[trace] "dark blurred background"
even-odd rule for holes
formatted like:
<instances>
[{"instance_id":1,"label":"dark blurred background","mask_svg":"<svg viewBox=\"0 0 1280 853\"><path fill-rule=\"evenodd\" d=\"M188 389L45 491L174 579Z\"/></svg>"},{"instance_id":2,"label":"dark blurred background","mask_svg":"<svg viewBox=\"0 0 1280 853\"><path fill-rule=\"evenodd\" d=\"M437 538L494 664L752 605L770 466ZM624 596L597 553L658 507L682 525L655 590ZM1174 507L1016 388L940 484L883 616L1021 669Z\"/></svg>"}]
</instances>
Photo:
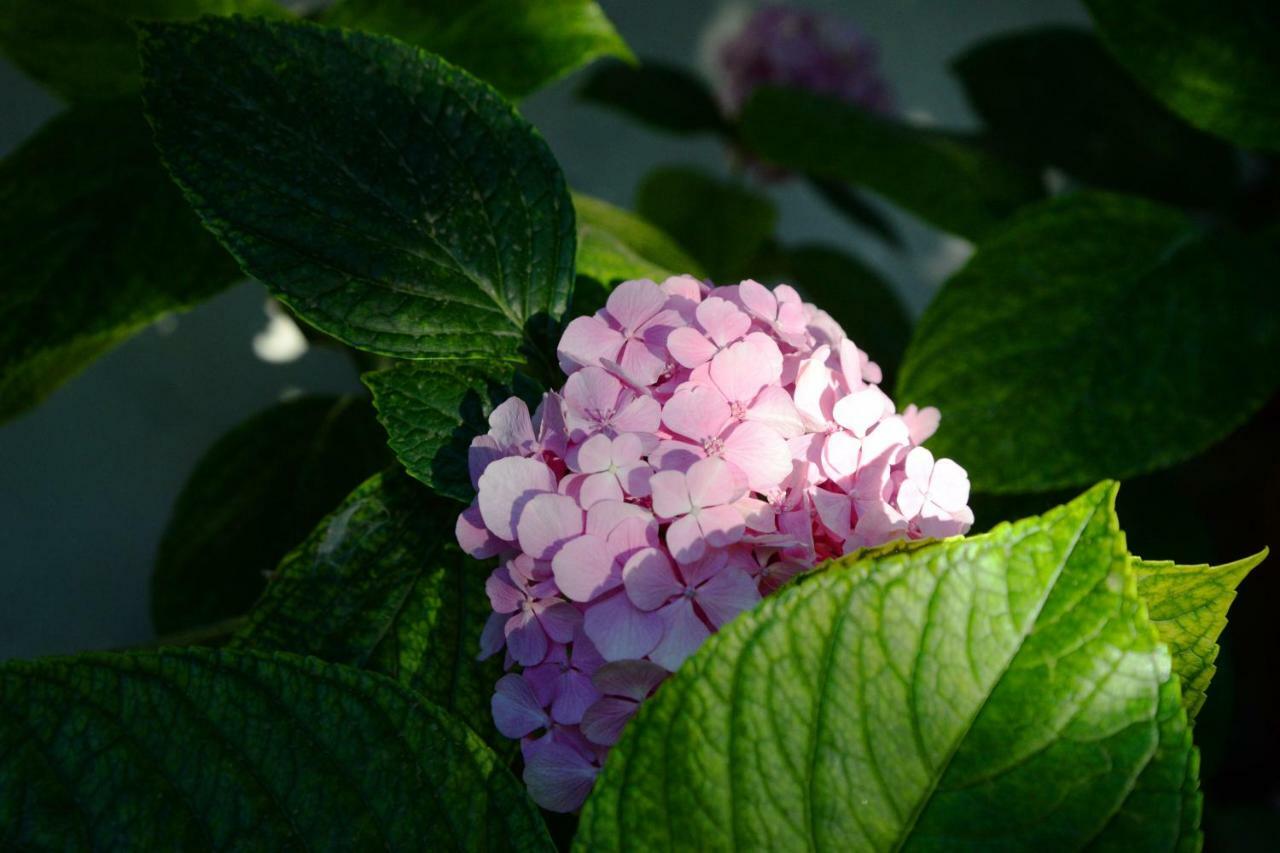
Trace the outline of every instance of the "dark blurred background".
<instances>
[{"instance_id":1,"label":"dark blurred background","mask_svg":"<svg viewBox=\"0 0 1280 853\"><path fill-rule=\"evenodd\" d=\"M0 659L125 646L154 637L148 605L149 581L158 542L180 488L209 444L253 413L299 392L341 392L360 388L351 361L336 351L313 347L293 360L287 326L271 340L253 338L268 326L263 287L246 282L187 314L166 319L107 354L37 407L0 428ZM1277 850L1280 828L1280 684L1273 663L1280 651L1280 621L1272 613L1280 591L1274 556L1247 578L1231 613L1217 675L1197 727L1205 794L1207 849ZM1280 405L1274 400L1249 425L1202 457L1171 471L1126 482L1119 507L1134 552L1148 558L1224 562L1280 542L1280 457L1275 449ZM947 61L983 37L1043 24L1090 25L1082 6L1072 0L896 0L892 2L813 2L806 7L839 10L880 44L882 68L904 113L916 120L961 129L978 126ZM521 110L544 133L574 188L630 208L638 181L660 163L696 164L723 172L725 151L712 137L668 137L573 98L580 74L527 99ZM853 250L890 280L915 316L941 282L969 256L970 246L882 205L905 239L905 250L895 252L838 216L796 181L768 188L779 207L781 239L825 242ZM681 0L602 0L602 4L637 55L701 70L700 45L707 26L726 13L722 4ZM0 156L12 150L58 110L57 102L0 59ZM979 528L1058 503L1062 494L1024 498L974 498Z\"/></svg>"}]
</instances>

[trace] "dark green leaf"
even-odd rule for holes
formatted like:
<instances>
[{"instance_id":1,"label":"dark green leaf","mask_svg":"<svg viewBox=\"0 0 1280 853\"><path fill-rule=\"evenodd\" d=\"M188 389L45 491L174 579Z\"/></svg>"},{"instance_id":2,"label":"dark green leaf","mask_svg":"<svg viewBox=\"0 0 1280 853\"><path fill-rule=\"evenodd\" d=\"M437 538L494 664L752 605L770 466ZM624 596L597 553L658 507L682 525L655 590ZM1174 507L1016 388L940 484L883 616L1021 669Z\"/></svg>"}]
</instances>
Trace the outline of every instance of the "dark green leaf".
<instances>
[{"instance_id":1,"label":"dark green leaf","mask_svg":"<svg viewBox=\"0 0 1280 853\"><path fill-rule=\"evenodd\" d=\"M464 357L515 358L525 330L533 337L548 333L569 302L575 245L572 204L558 167L542 139L491 88L435 57L390 39L305 24L210 18L193 25L145 25L143 41L147 105L162 155L207 225L252 273L309 323L357 348L404 358Z\"/></svg>"},{"instance_id":2,"label":"dark green leaf","mask_svg":"<svg viewBox=\"0 0 1280 853\"><path fill-rule=\"evenodd\" d=\"M848 181L869 188L938 227L969 238L980 238L1019 207L1044 195L1039 177L997 156L977 139L950 132L913 126L874 115L842 102L798 90L761 89L748 101L741 118L742 143L753 152L778 165L821 178Z\"/></svg>"},{"instance_id":3,"label":"dark green leaf","mask_svg":"<svg viewBox=\"0 0 1280 853\"><path fill-rule=\"evenodd\" d=\"M903 244L901 236L886 216L852 187L839 181L817 178L810 181L814 189L825 201L851 221L879 237L894 248L901 248Z\"/></svg>"},{"instance_id":4,"label":"dark green leaf","mask_svg":"<svg viewBox=\"0 0 1280 853\"><path fill-rule=\"evenodd\" d=\"M0 164L0 398L0 421L34 404L98 356L166 312L184 309L229 285L239 275L232 260L202 228L160 166L136 104L117 102L73 108L56 118Z\"/></svg>"},{"instance_id":5,"label":"dark green leaf","mask_svg":"<svg viewBox=\"0 0 1280 853\"><path fill-rule=\"evenodd\" d=\"M382 431L366 398L305 397L264 410L223 437L203 456L181 493L160 545L152 585L152 620L161 634L181 631L243 614L258 597L279 561L354 487L391 462Z\"/></svg>"},{"instance_id":6,"label":"dark green leaf","mask_svg":"<svg viewBox=\"0 0 1280 853\"><path fill-rule=\"evenodd\" d=\"M773 231L777 217L776 209L768 199L739 184L725 182L692 168L678 167L662 167L649 174L641 183L637 191L636 209L639 214L673 237L719 283L734 283L751 274L750 263Z\"/></svg>"},{"instance_id":7,"label":"dark green leaf","mask_svg":"<svg viewBox=\"0 0 1280 853\"><path fill-rule=\"evenodd\" d=\"M642 123L659 129L682 134L707 133L727 133L727 128L711 92L701 80L683 68L645 59L638 67L614 62L595 68L578 92L580 99L618 111Z\"/></svg>"},{"instance_id":8,"label":"dark green leaf","mask_svg":"<svg viewBox=\"0 0 1280 853\"><path fill-rule=\"evenodd\" d=\"M890 380L897 370L910 335L911 322L891 285L857 258L833 248L817 245L809 245L782 250L780 279L796 287L806 299L831 315L853 341L885 370L885 387L891 387Z\"/></svg>"},{"instance_id":9,"label":"dark green leaf","mask_svg":"<svg viewBox=\"0 0 1280 853\"><path fill-rule=\"evenodd\" d=\"M683 274L703 276L700 266L665 234L638 216L586 195L574 192L573 200L577 216L577 275L587 276L604 285L611 285L621 281L645 278L660 281L669 276Z\"/></svg>"},{"instance_id":10,"label":"dark green leaf","mask_svg":"<svg viewBox=\"0 0 1280 853\"><path fill-rule=\"evenodd\" d=\"M1264 550L1258 554L1223 566L1196 565L1182 566L1166 561L1133 560L1139 593L1147 602L1149 614L1161 638L1172 651L1174 670L1181 679L1183 702L1189 716L1193 719L1202 706L1209 683L1216 671L1215 664L1219 650L1216 640L1227 624L1227 611L1236 594L1236 588L1249 572L1266 558L1268 551Z\"/></svg>"},{"instance_id":11,"label":"dark green leaf","mask_svg":"<svg viewBox=\"0 0 1280 853\"><path fill-rule=\"evenodd\" d=\"M582 818L579 849L962 850L1023 849L1195 849L1199 841L1196 759L1168 652L1145 615L1113 510L1114 486L1104 484L1064 507L988 534L843 561L787 589L716 633L641 710L610 755Z\"/></svg>"},{"instance_id":12,"label":"dark green leaf","mask_svg":"<svg viewBox=\"0 0 1280 853\"><path fill-rule=\"evenodd\" d=\"M158 652L90 655L5 664L0 670L0 842L5 849L92 850L226 849L249 850L553 850L537 810L495 754L458 720L413 692L381 676L294 656L175 648Z\"/></svg>"},{"instance_id":13,"label":"dark green leaf","mask_svg":"<svg viewBox=\"0 0 1280 853\"><path fill-rule=\"evenodd\" d=\"M1138 87L1089 32L1063 27L1051 27L995 37L965 52L953 64L969 99L997 141L1032 167L1056 166L1081 180L1101 187L1138 193L1179 203L1211 205L1229 198L1239 179L1235 153L1230 146L1187 125Z\"/></svg>"},{"instance_id":14,"label":"dark green leaf","mask_svg":"<svg viewBox=\"0 0 1280 853\"><path fill-rule=\"evenodd\" d=\"M140 83L137 37L133 20L189 20L205 15L285 15L284 10L272 0L0 0L0 51L46 88L71 101L107 98L139 91Z\"/></svg>"},{"instance_id":15,"label":"dark green leaf","mask_svg":"<svg viewBox=\"0 0 1280 853\"><path fill-rule=\"evenodd\" d=\"M404 365L364 375L363 380L372 392L379 419L387 430L389 445L409 473L439 494L468 503L474 495L468 468L467 449L473 437L488 431L487 417L494 407L510 397L515 376L509 366L474 362L424 362Z\"/></svg>"},{"instance_id":16,"label":"dark green leaf","mask_svg":"<svg viewBox=\"0 0 1280 853\"><path fill-rule=\"evenodd\" d=\"M603 56L633 59L629 49L595 0L389 0L341 0L322 20L333 25L383 33L424 48L475 74L511 97L522 97Z\"/></svg>"},{"instance_id":17,"label":"dark green leaf","mask_svg":"<svg viewBox=\"0 0 1280 853\"><path fill-rule=\"evenodd\" d=\"M1122 477L1154 470L1193 456L1243 423L1273 392L1280 377L1280 294L1275 261L1227 234L1208 233L1178 212L1124 196L1088 193L1053 200L1023 214L980 247L972 261L945 285L920 321L900 373L896 400L941 407L944 426L931 441L932 449L965 465L977 491L1012 492L1068 487L1106 476Z\"/></svg>"},{"instance_id":18,"label":"dark green leaf","mask_svg":"<svg viewBox=\"0 0 1280 853\"><path fill-rule=\"evenodd\" d=\"M1085 0L1103 41L1130 73L1162 102L1196 126L1219 135L1245 147L1280 151L1280 53L1275 48L1280 39L1280 12L1272 0L1226 0L1212 4L1196 0Z\"/></svg>"},{"instance_id":19,"label":"dark green leaf","mask_svg":"<svg viewBox=\"0 0 1280 853\"><path fill-rule=\"evenodd\" d=\"M510 746L491 725L490 698L502 670L501 656L478 663L480 633L491 611L484 589L487 568L463 554L453 540L458 507L433 495L400 471L375 476L357 489L280 565L279 572L234 639L232 647L295 652L386 674L454 714L497 746Z\"/></svg>"}]
</instances>

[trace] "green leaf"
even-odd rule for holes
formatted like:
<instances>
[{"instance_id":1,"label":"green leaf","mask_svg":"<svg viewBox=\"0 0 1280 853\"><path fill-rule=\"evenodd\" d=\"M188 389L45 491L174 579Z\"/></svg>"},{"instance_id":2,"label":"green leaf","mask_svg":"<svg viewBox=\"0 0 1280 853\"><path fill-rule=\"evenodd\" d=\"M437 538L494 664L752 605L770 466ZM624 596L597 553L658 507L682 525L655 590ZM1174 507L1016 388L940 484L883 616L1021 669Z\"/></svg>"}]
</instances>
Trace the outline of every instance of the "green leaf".
<instances>
[{"instance_id":1,"label":"green leaf","mask_svg":"<svg viewBox=\"0 0 1280 853\"><path fill-rule=\"evenodd\" d=\"M261 593L277 564L350 490L390 462L383 433L366 398L305 397L268 408L232 430L206 452L185 485L161 541L152 582L152 616L157 630L165 634L210 624L245 613Z\"/></svg>"},{"instance_id":2,"label":"green leaf","mask_svg":"<svg viewBox=\"0 0 1280 853\"><path fill-rule=\"evenodd\" d=\"M239 276L232 260L202 228L157 161L146 124L134 104L114 103L76 107L57 117L0 164L0 295L0 421L37 403L103 352L140 330L162 314L187 308L232 283Z\"/></svg>"},{"instance_id":3,"label":"green leaf","mask_svg":"<svg viewBox=\"0 0 1280 853\"><path fill-rule=\"evenodd\" d=\"M637 189L636 209L639 214L673 237L718 283L735 282L751 274L750 263L773 232L778 212L767 198L741 185L722 181L696 169L684 167L660 167L645 177Z\"/></svg>"},{"instance_id":4,"label":"green leaf","mask_svg":"<svg viewBox=\"0 0 1280 853\"><path fill-rule=\"evenodd\" d=\"M1236 589L1250 571L1264 560L1269 552L1265 549L1258 554L1221 566L1195 565L1183 566L1167 561L1150 561L1135 558L1133 563L1139 593L1147 602L1149 615L1161 638L1171 649L1174 670L1181 679L1183 703L1190 718L1194 719L1204 702L1208 685L1216 670L1215 663L1219 650L1217 640L1227 623L1227 611L1236 594Z\"/></svg>"},{"instance_id":5,"label":"green leaf","mask_svg":"<svg viewBox=\"0 0 1280 853\"><path fill-rule=\"evenodd\" d=\"M158 652L88 655L3 664L0 672L0 845L8 849L220 849L553 850L539 813L495 754L453 716L382 676L293 656L174 648Z\"/></svg>"},{"instance_id":6,"label":"green leaf","mask_svg":"<svg viewBox=\"0 0 1280 853\"><path fill-rule=\"evenodd\" d=\"M896 372L910 336L911 322L891 285L876 272L855 257L835 249L819 245L805 245L784 250L780 259L784 280L798 289L805 298L830 314L853 341L884 369L886 375L885 386L891 388L889 380Z\"/></svg>"},{"instance_id":7,"label":"green leaf","mask_svg":"<svg viewBox=\"0 0 1280 853\"><path fill-rule=\"evenodd\" d=\"M712 94L704 82L683 68L645 59L639 66L620 63L608 63L594 69L577 94L582 100L617 111L651 127L679 134L711 133L728 134L728 129Z\"/></svg>"},{"instance_id":8,"label":"green leaf","mask_svg":"<svg viewBox=\"0 0 1280 853\"><path fill-rule=\"evenodd\" d=\"M664 233L638 216L595 198L574 192L573 198L578 226L576 272L608 286L621 281L645 278L660 281L672 275L687 274L703 277L700 266Z\"/></svg>"},{"instance_id":9,"label":"green leaf","mask_svg":"<svg viewBox=\"0 0 1280 853\"><path fill-rule=\"evenodd\" d=\"M1210 5L1196 0L1084 0L1104 43L1141 85L1190 123L1245 147L1280 151L1280 57L1275 48L1280 35L1280 19L1271 0L1228 0Z\"/></svg>"},{"instance_id":10,"label":"green leaf","mask_svg":"<svg viewBox=\"0 0 1280 853\"><path fill-rule=\"evenodd\" d=\"M205 15L228 15L235 14L281 16L287 14L274 0L54 0L0 0L0 52L33 78L68 101L102 99L137 92L140 87L137 35L132 24L136 20L189 20Z\"/></svg>"},{"instance_id":11,"label":"green leaf","mask_svg":"<svg viewBox=\"0 0 1280 853\"><path fill-rule=\"evenodd\" d=\"M866 850L1115 849L1137 843L1144 849L1194 849L1199 842L1196 758L1168 653L1145 614L1113 510L1114 485L1103 484L1062 508L980 536L838 562L767 600L714 635L641 710L611 753L582 817L578 849L691 849Z\"/></svg>"},{"instance_id":12,"label":"green leaf","mask_svg":"<svg viewBox=\"0 0 1280 853\"><path fill-rule=\"evenodd\" d=\"M1029 165L1039 167L1053 165L1092 185L1147 195L1178 203L1210 205L1229 199L1240 179L1235 153L1230 146L1186 124L1137 86L1090 32L1055 26L998 36L973 47L952 62L969 99L997 141Z\"/></svg>"},{"instance_id":13,"label":"green leaf","mask_svg":"<svg viewBox=\"0 0 1280 853\"><path fill-rule=\"evenodd\" d=\"M407 471L439 494L468 504L474 496L468 466L468 448L473 437L489 430L487 419L492 409L512 395L515 376L509 366L477 362L424 362L399 365L390 369L366 374L361 378L372 392L379 419L386 429L390 446Z\"/></svg>"},{"instance_id":14,"label":"green leaf","mask_svg":"<svg viewBox=\"0 0 1280 853\"><path fill-rule=\"evenodd\" d=\"M148 24L142 29L146 103L162 156L206 224L253 275L309 323L357 348L403 358L464 357L515 359L526 330L532 338L549 333L569 302L575 253L573 210L561 173L544 142L491 88L434 56L386 38L295 23L210 18L191 25Z\"/></svg>"},{"instance_id":15,"label":"green leaf","mask_svg":"<svg viewBox=\"0 0 1280 853\"><path fill-rule=\"evenodd\" d=\"M233 647L295 652L386 674L465 721L495 746L511 746L492 727L490 705L494 685L503 673L501 657L477 663L481 632L491 611L484 589L487 569L461 552L453 538L458 506L432 495L402 472L390 472L375 476L359 487L282 562L276 577L233 640Z\"/></svg>"},{"instance_id":16,"label":"green leaf","mask_svg":"<svg viewBox=\"0 0 1280 853\"><path fill-rule=\"evenodd\" d=\"M631 52L595 0L365 0L343 0L324 16L323 22L349 28L384 33L436 53L495 86L510 97L522 97L599 58L609 56L633 60Z\"/></svg>"},{"instance_id":17,"label":"green leaf","mask_svg":"<svg viewBox=\"0 0 1280 853\"><path fill-rule=\"evenodd\" d=\"M839 181L816 178L809 182L817 194L826 202L852 222L876 235L893 248L900 249L903 245L902 237L889 219L884 214L852 187Z\"/></svg>"},{"instance_id":18,"label":"green leaf","mask_svg":"<svg viewBox=\"0 0 1280 853\"><path fill-rule=\"evenodd\" d=\"M744 146L772 163L820 178L848 181L869 188L937 227L971 239L980 238L1019 207L1044 196L1039 176L997 156L977 139L960 134L915 126L880 117L833 99L797 90L764 88L756 92L743 110L740 129Z\"/></svg>"},{"instance_id":19,"label":"green leaf","mask_svg":"<svg viewBox=\"0 0 1280 853\"><path fill-rule=\"evenodd\" d=\"M1104 477L1124 477L1161 468L1195 455L1242 424L1273 392L1280 377L1280 295L1275 261L1228 234L1208 232L1178 212L1132 198L1091 192L1056 199L1023 214L982 245L968 265L947 282L920 320L900 372L896 400L941 407L945 425L931 441L931 448L964 464L977 490L1002 493L1067 487Z\"/></svg>"}]
</instances>

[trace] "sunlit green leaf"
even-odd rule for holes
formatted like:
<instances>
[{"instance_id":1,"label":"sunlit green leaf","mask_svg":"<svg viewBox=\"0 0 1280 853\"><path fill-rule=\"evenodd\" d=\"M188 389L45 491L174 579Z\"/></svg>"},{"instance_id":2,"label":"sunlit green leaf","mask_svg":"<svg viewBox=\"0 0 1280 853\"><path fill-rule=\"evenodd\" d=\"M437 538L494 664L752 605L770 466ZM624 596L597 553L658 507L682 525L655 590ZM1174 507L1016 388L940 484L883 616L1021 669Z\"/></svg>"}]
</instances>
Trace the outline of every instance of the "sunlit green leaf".
<instances>
[{"instance_id":1,"label":"sunlit green leaf","mask_svg":"<svg viewBox=\"0 0 1280 853\"><path fill-rule=\"evenodd\" d=\"M1266 558L1268 551L1264 549L1261 553L1223 566L1195 565L1185 566L1166 561L1133 560L1139 593L1147 602L1150 617L1161 637L1172 652L1174 669L1182 681L1183 704L1193 719L1202 706L1209 683L1213 676L1219 649L1216 641L1227 623L1227 611L1236 594L1236 589L1252 569Z\"/></svg>"},{"instance_id":2,"label":"sunlit green leaf","mask_svg":"<svg viewBox=\"0 0 1280 853\"><path fill-rule=\"evenodd\" d=\"M1195 849L1199 843L1196 756L1167 651L1146 616L1113 510L1114 486L1103 484L1064 507L981 536L842 561L770 598L717 633L642 708L610 755L583 813L578 849L839 850Z\"/></svg>"}]
</instances>

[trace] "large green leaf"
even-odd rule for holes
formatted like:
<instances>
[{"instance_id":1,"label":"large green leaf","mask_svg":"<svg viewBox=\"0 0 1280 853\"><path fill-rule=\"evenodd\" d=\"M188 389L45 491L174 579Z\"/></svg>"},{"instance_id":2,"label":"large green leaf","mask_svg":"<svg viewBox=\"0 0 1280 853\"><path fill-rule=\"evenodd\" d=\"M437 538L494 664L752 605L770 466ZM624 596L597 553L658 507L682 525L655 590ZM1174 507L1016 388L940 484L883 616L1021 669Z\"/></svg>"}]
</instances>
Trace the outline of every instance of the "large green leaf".
<instances>
[{"instance_id":1,"label":"large green leaf","mask_svg":"<svg viewBox=\"0 0 1280 853\"><path fill-rule=\"evenodd\" d=\"M981 238L1017 208L1044 195L1039 176L997 156L977 139L935 129L924 128L877 116L837 100L798 90L762 88L753 95L741 115L741 137L747 149L778 165L827 179L840 179L867 187L940 228L970 238Z\"/></svg>"},{"instance_id":2,"label":"large green leaf","mask_svg":"<svg viewBox=\"0 0 1280 853\"><path fill-rule=\"evenodd\" d=\"M1275 261L1228 234L1210 233L1176 211L1131 198L1086 192L1053 200L1022 215L985 243L967 266L946 283L919 323L899 377L897 400L941 407L945 425L930 442L934 451L961 461L978 491L1019 492L1074 486L1103 477L1123 477L1164 467L1192 456L1241 425L1270 395L1280 379L1280 294Z\"/></svg>"},{"instance_id":3,"label":"large green leaf","mask_svg":"<svg viewBox=\"0 0 1280 853\"><path fill-rule=\"evenodd\" d=\"M578 96L585 101L616 110L649 126L676 133L689 134L704 132L727 134L729 130L709 89L700 79L681 67L646 60L637 66L620 63L608 63L594 69L578 92Z\"/></svg>"},{"instance_id":4,"label":"large green leaf","mask_svg":"<svg viewBox=\"0 0 1280 853\"><path fill-rule=\"evenodd\" d=\"M484 589L487 569L461 552L453 538L458 507L432 495L402 472L387 472L362 484L281 563L276 577L233 640L233 647L294 652L384 673L461 718L492 743L510 746L491 725L490 700L494 684L502 674L501 657L477 663L481 631L491 611Z\"/></svg>"},{"instance_id":5,"label":"large green leaf","mask_svg":"<svg viewBox=\"0 0 1280 853\"><path fill-rule=\"evenodd\" d=\"M68 100L93 100L136 92L140 86L137 38L133 25L134 20L184 20L206 15L238 14L279 16L286 13L274 0L0 0L0 52L47 88Z\"/></svg>"},{"instance_id":6,"label":"large green leaf","mask_svg":"<svg viewBox=\"0 0 1280 853\"><path fill-rule=\"evenodd\" d=\"M468 356L514 359L526 331L534 338L547 334L567 305L573 276L574 214L562 176L543 140L491 88L430 54L387 38L296 23L210 18L191 25L149 24L142 29L146 103L162 156L206 223L248 270L309 323L358 348L405 358Z\"/></svg>"},{"instance_id":7,"label":"large green leaf","mask_svg":"<svg viewBox=\"0 0 1280 853\"><path fill-rule=\"evenodd\" d=\"M642 218L595 198L574 192L573 197L578 229L576 271L604 285L611 285L624 280L646 278L659 281L671 275L688 274L703 277L700 266L681 249L671 238Z\"/></svg>"},{"instance_id":8,"label":"large green leaf","mask_svg":"<svg viewBox=\"0 0 1280 853\"><path fill-rule=\"evenodd\" d=\"M742 185L721 180L694 168L684 167L660 167L646 176L637 189L636 209L639 214L672 236L688 253L694 257L717 283L734 283L751 274L751 262L773 232L777 217L776 207L766 198Z\"/></svg>"},{"instance_id":9,"label":"large green leaf","mask_svg":"<svg viewBox=\"0 0 1280 853\"><path fill-rule=\"evenodd\" d=\"M161 541L152 582L152 619L159 633L172 633L242 615L260 594L281 558L357 485L390 462L384 435L366 398L303 397L263 411L225 435L205 453L182 491Z\"/></svg>"},{"instance_id":10,"label":"large green leaf","mask_svg":"<svg viewBox=\"0 0 1280 853\"><path fill-rule=\"evenodd\" d=\"M1236 594L1236 589L1250 571L1266 558L1268 551L1264 549L1261 553L1222 566L1196 565L1184 566L1165 561L1133 560L1139 592L1147 603L1150 617L1160 636L1172 652L1174 669L1181 679L1183 702L1189 716L1194 718L1204 703L1206 690L1216 670L1215 663L1219 650L1216 640L1227 624L1227 611Z\"/></svg>"},{"instance_id":11,"label":"large green leaf","mask_svg":"<svg viewBox=\"0 0 1280 853\"><path fill-rule=\"evenodd\" d=\"M595 0L342 0L322 18L326 23L388 34L436 53L475 74L511 97L522 97L598 58L610 55L633 60L631 52Z\"/></svg>"},{"instance_id":12,"label":"large green leaf","mask_svg":"<svg viewBox=\"0 0 1280 853\"><path fill-rule=\"evenodd\" d=\"M71 850L216 849L553 850L537 810L495 754L451 714L382 676L294 656L191 649L109 654L8 663L0 667L0 845L7 849Z\"/></svg>"},{"instance_id":13,"label":"large green leaf","mask_svg":"<svg viewBox=\"0 0 1280 853\"><path fill-rule=\"evenodd\" d=\"M488 431L487 417L494 407L510 397L517 378L509 366L471 361L467 362L426 362L399 365L386 370L366 374L361 378L372 391L379 419L387 430L390 446L407 471L438 494L468 503L474 495L468 468L467 448L474 437Z\"/></svg>"},{"instance_id":14,"label":"large green leaf","mask_svg":"<svg viewBox=\"0 0 1280 853\"><path fill-rule=\"evenodd\" d=\"M186 308L230 284L238 275L234 263L200 225L157 161L147 127L135 104L116 102L72 108L52 121L0 164L0 323L0 421L36 403L102 353L165 313Z\"/></svg>"},{"instance_id":15,"label":"large green leaf","mask_svg":"<svg viewBox=\"0 0 1280 853\"><path fill-rule=\"evenodd\" d=\"M1145 614L1113 510L1114 486L1103 484L1062 508L977 537L843 561L771 598L712 637L640 711L610 755L581 821L579 849L967 850L1100 848L1194 849L1199 842L1196 758L1169 655Z\"/></svg>"},{"instance_id":16,"label":"large green leaf","mask_svg":"<svg viewBox=\"0 0 1280 853\"><path fill-rule=\"evenodd\" d=\"M969 99L997 141L1031 166L1057 166L1081 180L1102 187L1144 194L1176 202L1206 205L1221 202L1235 192L1239 176L1235 153L1229 145L1186 124L1137 86L1090 32L1066 27L1049 27L995 37L968 50L953 62Z\"/></svg>"},{"instance_id":17,"label":"large green leaf","mask_svg":"<svg viewBox=\"0 0 1280 853\"><path fill-rule=\"evenodd\" d=\"M1103 41L1130 73L1160 100L1191 123L1246 147L1280 151L1280 55L1275 48L1280 38L1280 13L1272 0L1228 0L1212 4L1196 0L1085 0Z\"/></svg>"}]
</instances>

